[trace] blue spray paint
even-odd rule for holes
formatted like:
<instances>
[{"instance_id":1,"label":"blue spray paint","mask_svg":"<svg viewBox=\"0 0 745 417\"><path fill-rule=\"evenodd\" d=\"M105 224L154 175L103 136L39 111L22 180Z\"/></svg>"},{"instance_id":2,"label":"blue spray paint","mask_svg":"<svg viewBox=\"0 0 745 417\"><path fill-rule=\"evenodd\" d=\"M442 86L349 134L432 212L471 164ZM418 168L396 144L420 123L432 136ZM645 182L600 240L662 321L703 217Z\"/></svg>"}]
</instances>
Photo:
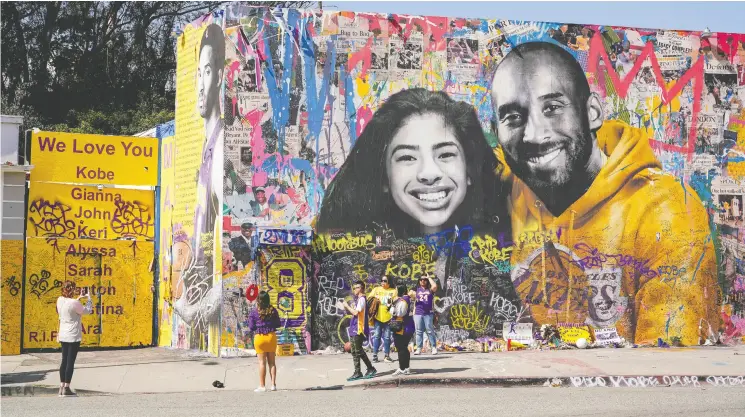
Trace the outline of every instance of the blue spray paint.
<instances>
[{"instance_id":1,"label":"blue spray paint","mask_svg":"<svg viewBox=\"0 0 745 417\"><path fill-rule=\"evenodd\" d=\"M332 71L335 66L336 58L336 51L333 40L327 40L327 50L331 57L327 55L319 92L316 88L316 56L314 48L314 43L308 30L305 30L301 42L303 52L305 56L304 65L308 118L308 125L309 133L305 140L314 140L316 145L317 164L317 168L319 163L320 147L319 137L323 124L326 102L333 105L333 98L330 94ZM329 162L331 162L331 151L329 148Z\"/></svg>"},{"instance_id":2,"label":"blue spray paint","mask_svg":"<svg viewBox=\"0 0 745 417\"><path fill-rule=\"evenodd\" d=\"M274 66L271 54L268 33L264 32L263 40L266 53L266 65L264 69L264 75L267 81L267 87L271 102L273 115L272 122L274 128L278 136L278 150L283 150L286 130L289 121L290 111L290 90L294 49L294 40L290 30L295 27L298 20L298 10L289 10L286 26L289 29L284 31L284 44L285 48L283 56L282 76L279 87L277 84L277 76L274 71ZM264 28L264 24L263 19L259 21L259 32Z\"/></svg>"},{"instance_id":3,"label":"blue spray paint","mask_svg":"<svg viewBox=\"0 0 745 417\"><path fill-rule=\"evenodd\" d=\"M342 66L340 76L344 85L344 94L346 95L345 99L346 115L348 119L348 124L351 146L353 147L357 139L356 128L356 108L354 104L354 84L351 75L347 73L346 68Z\"/></svg>"}]
</instances>

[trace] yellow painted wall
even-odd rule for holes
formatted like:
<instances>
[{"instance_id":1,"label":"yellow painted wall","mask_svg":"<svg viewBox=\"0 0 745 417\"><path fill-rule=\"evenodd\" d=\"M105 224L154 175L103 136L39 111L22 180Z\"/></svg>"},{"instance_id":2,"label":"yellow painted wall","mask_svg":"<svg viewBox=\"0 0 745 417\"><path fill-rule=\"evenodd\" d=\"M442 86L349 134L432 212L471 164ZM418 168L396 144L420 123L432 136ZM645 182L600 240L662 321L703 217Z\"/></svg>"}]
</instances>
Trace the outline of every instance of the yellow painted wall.
<instances>
[{"instance_id":1,"label":"yellow painted wall","mask_svg":"<svg viewBox=\"0 0 745 417\"><path fill-rule=\"evenodd\" d=\"M27 237L42 237L59 236L71 239L82 238L107 239L117 239L123 237L142 239L154 239L155 229L154 193L149 190L141 190L116 188L105 188L99 191L97 187L38 182L32 182L29 191L29 202L27 222Z\"/></svg>"},{"instance_id":2,"label":"yellow painted wall","mask_svg":"<svg viewBox=\"0 0 745 417\"><path fill-rule=\"evenodd\" d=\"M1 276L2 283L1 301L1 339L0 354L5 355L14 355L20 353L21 324L21 311L23 271L23 240L2 240L0 244Z\"/></svg>"},{"instance_id":3,"label":"yellow painted wall","mask_svg":"<svg viewBox=\"0 0 745 417\"><path fill-rule=\"evenodd\" d=\"M83 316L84 332L82 346L113 347L148 345L152 344L153 306L153 275L151 271L154 249L154 242L115 240L77 240L59 239L50 241L40 238L27 238L27 261L25 297L24 349L57 348L58 317L56 311L56 300L61 295L60 286L66 280L74 280L78 286L92 287L95 314Z\"/></svg>"}]
</instances>

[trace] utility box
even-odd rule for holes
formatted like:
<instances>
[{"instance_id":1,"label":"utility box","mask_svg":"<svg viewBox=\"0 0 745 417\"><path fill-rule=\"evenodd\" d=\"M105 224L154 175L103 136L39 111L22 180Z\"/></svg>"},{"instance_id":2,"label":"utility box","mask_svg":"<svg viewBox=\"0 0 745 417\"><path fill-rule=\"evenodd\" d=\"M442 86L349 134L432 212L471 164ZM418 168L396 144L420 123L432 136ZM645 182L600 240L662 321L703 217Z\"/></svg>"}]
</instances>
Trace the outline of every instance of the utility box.
<instances>
[{"instance_id":1,"label":"utility box","mask_svg":"<svg viewBox=\"0 0 745 417\"><path fill-rule=\"evenodd\" d=\"M16 165L23 164L23 161L19 160L19 141L20 139L19 130L23 122L23 117L21 116L2 115L1 118L1 157L0 164L5 165Z\"/></svg>"}]
</instances>

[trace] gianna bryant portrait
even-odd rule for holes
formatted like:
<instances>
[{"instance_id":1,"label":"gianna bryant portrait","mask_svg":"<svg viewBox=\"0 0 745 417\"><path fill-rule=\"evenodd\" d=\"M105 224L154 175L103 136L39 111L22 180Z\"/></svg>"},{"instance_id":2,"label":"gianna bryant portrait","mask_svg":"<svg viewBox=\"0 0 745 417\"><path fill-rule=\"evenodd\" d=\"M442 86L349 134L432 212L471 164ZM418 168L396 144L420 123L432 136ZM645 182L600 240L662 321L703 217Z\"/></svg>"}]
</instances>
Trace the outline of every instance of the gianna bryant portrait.
<instances>
[{"instance_id":1,"label":"gianna bryant portrait","mask_svg":"<svg viewBox=\"0 0 745 417\"><path fill-rule=\"evenodd\" d=\"M498 161L487 142L475 111L469 104L453 100L445 92L435 92L419 88L404 90L394 94L382 105L367 124L341 168L327 189L316 225L318 232L338 230L368 230L382 226L391 229L397 238L428 235L450 229L456 226L471 225L476 232L490 233L499 225L501 231L509 220L502 197L503 192L497 176Z\"/></svg>"}]
</instances>

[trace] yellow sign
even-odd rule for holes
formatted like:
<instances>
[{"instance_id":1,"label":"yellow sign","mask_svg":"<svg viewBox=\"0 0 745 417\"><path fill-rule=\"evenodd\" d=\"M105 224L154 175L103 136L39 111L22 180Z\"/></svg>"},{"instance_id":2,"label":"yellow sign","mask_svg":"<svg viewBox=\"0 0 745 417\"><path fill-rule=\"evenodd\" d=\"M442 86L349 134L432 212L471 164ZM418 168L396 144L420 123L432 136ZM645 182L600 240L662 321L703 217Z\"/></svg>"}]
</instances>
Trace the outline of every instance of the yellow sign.
<instances>
[{"instance_id":1,"label":"yellow sign","mask_svg":"<svg viewBox=\"0 0 745 417\"><path fill-rule=\"evenodd\" d=\"M13 355L20 354L21 328L21 308L23 272L23 240L1 240L0 245L0 252L2 288L1 299L2 328L0 334L1 339L0 354L5 355Z\"/></svg>"},{"instance_id":2,"label":"yellow sign","mask_svg":"<svg viewBox=\"0 0 745 417\"><path fill-rule=\"evenodd\" d=\"M158 167L158 140L154 138L143 138L66 133L41 131L33 133L31 141L31 159L35 167L31 174L31 181L65 182L87 184L107 184L153 186L157 185Z\"/></svg>"},{"instance_id":3,"label":"yellow sign","mask_svg":"<svg viewBox=\"0 0 745 417\"><path fill-rule=\"evenodd\" d=\"M154 239L155 227L154 192L147 190L138 190L115 188L104 188L100 190L96 187L34 182L30 185L27 225L27 237L61 237L71 239L81 238L104 239L117 239L123 237L134 238L140 240Z\"/></svg>"},{"instance_id":4,"label":"yellow sign","mask_svg":"<svg viewBox=\"0 0 745 417\"><path fill-rule=\"evenodd\" d=\"M62 239L50 240L30 237L27 241L27 255L24 320L24 349L57 348L58 317L56 311L56 300L61 294L61 285L66 280L72 280L80 287L86 287L93 296L93 314L83 316L83 335L82 346L115 347L150 345L153 341L152 333L153 319L153 274L151 270L154 252L154 242L118 240Z\"/></svg>"},{"instance_id":5,"label":"yellow sign","mask_svg":"<svg viewBox=\"0 0 745 417\"><path fill-rule=\"evenodd\" d=\"M572 344L576 344L577 340L581 338L585 339L589 344L592 340L591 331L589 326L570 327L559 326L558 329L560 336L561 340L566 343Z\"/></svg>"}]
</instances>

